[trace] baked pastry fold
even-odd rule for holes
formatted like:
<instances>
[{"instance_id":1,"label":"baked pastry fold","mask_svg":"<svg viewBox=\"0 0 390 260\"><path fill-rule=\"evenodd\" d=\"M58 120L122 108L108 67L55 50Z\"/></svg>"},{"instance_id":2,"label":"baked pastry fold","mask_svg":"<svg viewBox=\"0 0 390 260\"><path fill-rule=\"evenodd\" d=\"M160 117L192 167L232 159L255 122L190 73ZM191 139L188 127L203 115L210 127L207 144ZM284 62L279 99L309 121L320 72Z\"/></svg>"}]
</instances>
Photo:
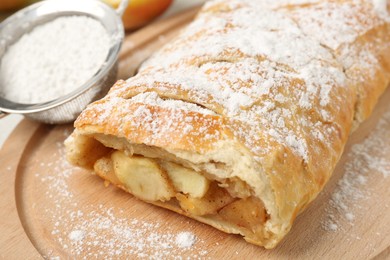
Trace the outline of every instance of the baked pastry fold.
<instances>
[{"instance_id":1,"label":"baked pastry fold","mask_svg":"<svg viewBox=\"0 0 390 260\"><path fill-rule=\"evenodd\" d=\"M229 233L241 234L248 242L272 249L289 231L295 218L320 192L330 177L342 153L350 132L369 116L378 99L390 82L390 51L389 2L350 0L341 1L291 0L274 1L268 0L227 0L208 2L193 22L172 42L165 46L144 64L137 75L125 81L119 80L104 98L89 105L76 120L74 132L66 141L68 159L74 164L91 169L101 177L143 200L201 221Z\"/></svg>"}]
</instances>

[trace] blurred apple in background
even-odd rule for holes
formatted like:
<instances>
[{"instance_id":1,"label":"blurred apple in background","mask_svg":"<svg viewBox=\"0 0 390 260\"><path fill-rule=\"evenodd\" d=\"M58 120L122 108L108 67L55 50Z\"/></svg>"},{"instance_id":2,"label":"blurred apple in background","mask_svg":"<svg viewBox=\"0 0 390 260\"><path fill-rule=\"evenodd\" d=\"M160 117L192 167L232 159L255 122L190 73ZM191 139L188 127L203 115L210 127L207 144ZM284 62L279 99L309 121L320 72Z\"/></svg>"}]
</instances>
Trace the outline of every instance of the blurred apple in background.
<instances>
[{"instance_id":1,"label":"blurred apple in background","mask_svg":"<svg viewBox=\"0 0 390 260\"><path fill-rule=\"evenodd\" d=\"M31 1L27 0L0 0L0 10L1 12L6 11L10 11L18 9L27 5L31 3Z\"/></svg>"},{"instance_id":2,"label":"blurred apple in background","mask_svg":"<svg viewBox=\"0 0 390 260\"><path fill-rule=\"evenodd\" d=\"M128 30L133 30L139 28L152 20L164 12L171 4L174 0L129 0L129 4L123 16L124 27ZM11 13L7 13L21 8L38 1L39 0L0 0L0 12L3 12L5 14L0 15L0 18L4 18ZM102 0L114 8L117 8L121 0Z\"/></svg>"},{"instance_id":3,"label":"blurred apple in background","mask_svg":"<svg viewBox=\"0 0 390 260\"><path fill-rule=\"evenodd\" d=\"M123 15L122 19L124 23L124 25L127 30L131 30L136 29L146 24L164 12L171 4L174 0L129 0L129 4L126 10ZM105 2L115 8L117 8L121 0L102 0Z\"/></svg>"},{"instance_id":4,"label":"blurred apple in background","mask_svg":"<svg viewBox=\"0 0 390 260\"><path fill-rule=\"evenodd\" d=\"M39 0L0 0L0 22L1 22L13 13L18 10L22 8L38 1Z\"/></svg>"}]
</instances>

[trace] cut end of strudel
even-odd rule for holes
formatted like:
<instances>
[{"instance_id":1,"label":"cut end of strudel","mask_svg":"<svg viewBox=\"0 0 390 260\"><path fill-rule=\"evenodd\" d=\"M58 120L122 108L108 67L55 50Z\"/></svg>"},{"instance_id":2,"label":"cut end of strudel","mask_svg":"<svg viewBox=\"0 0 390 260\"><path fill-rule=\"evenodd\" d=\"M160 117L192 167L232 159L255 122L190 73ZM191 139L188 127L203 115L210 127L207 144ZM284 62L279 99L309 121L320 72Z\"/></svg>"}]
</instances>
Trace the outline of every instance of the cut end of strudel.
<instances>
[{"instance_id":1,"label":"cut end of strudel","mask_svg":"<svg viewBox=\"0 0 390 260\"><path fill-rule=\"evenodd\" d=\"M138 75L125 81L118 81L104 98L88 106L75 122L75 131L66 141L68 159L76 165L94 170L96 174L140 199L187 216L226 232L242 235L248 242L272 249L289 231L295 218L320 192L330 177L342 153L350 132L369 115L390 80L390 47L389 2L364 0L303 1L293 0L272 1L268 0L228 0L208 2L198 16L173 42L165 46L143 65Z\"/></svg>"}]
</instances>

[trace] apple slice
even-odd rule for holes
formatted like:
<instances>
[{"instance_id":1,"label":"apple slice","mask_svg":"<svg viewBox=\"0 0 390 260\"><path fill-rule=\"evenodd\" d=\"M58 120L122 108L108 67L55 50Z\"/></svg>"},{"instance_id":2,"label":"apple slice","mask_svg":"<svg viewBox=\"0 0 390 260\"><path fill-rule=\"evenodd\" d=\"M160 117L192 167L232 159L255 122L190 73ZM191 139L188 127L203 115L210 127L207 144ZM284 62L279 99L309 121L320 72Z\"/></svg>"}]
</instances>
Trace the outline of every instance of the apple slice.
<instances>
[{"instance_id":1,"label":"apple slice","mask_svg":"<svg viewBox=\"0 0 390 260\"><path fill-rule=\"evenodd\" d=\"M94 170L96 173L96 174L109 182L110 182L116 185L121 185L121 182L120 182L115 174L113 166L113 163L110 157L103 157L101 158L95 162L94 166Z\"/></svg>"},{"instance_id":2,"label":"apple slice","mask_svg":"<svg viewBox=\"0 0 390 260\"><path fill-rule=\"evenodd\" d=\"M200 198L194 198L188 195L184 195L180 193L176 194L176 197L180 204L181 208L191 214L198 215L216 214L219 209L230 203L234 200L225 189L219 187L217 183L213 182L215 183L211 183L210 187L204 197Z\"/></svg>"},{"instance_id":3,"label":"apple slice","mask_svg":"<svg viewBox=\"0 0 390 260\"><path fill-rule=\"evenodd\" d=\"M176 191L181 192L188 195L193 198L200 198L204 196L209 188L210 181L200 174L193 170L186 168L174 163L167 162L163 162L162 165L165 170L166 170L168 175L171 180Z\"/></svg>"},{"instance_id":4,"label":"apple slice","mask_svg":"<svg viewBox=\"0 0 390 260\"><path fill-rule=\"evenodd\" d=\"M156 162L150 159L136 156L130 157L119 151L115 151L111 156L115 173L117 177L126 188L135 196L143 200L150 201L166 201L171 199L175 193L173 188L169 182L168 177L164 171L162 171Z\"/></svg>"},{"instance_id":5,"label":"apple slice","mask_svg":"<svg viewBox=\"0 0 390 260\"><path fill-rule=\"evenodd\" d=\"M241 199L233 202L223 208L218 212L221 217L226 220L237 225L238 226L247 228L251 229L257 225L264 223L266 219L266 212L263 203L258 199L251 197L245 199Z\"/></svg>"}]
</instances>

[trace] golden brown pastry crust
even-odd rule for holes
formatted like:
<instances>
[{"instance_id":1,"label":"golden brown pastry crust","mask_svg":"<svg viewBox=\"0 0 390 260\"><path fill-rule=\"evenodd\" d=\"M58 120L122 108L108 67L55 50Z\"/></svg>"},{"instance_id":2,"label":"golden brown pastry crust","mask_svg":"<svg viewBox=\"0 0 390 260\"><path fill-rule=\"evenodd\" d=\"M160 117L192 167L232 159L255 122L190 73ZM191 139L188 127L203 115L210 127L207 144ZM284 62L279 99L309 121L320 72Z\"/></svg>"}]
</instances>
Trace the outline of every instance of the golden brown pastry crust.
<instances>
[{"instance_id":1,"label":"golden brown pastry crust","mask_svg":"<svg viewBox=\"0 0 390 260\"><path fill-rule=\"evenodd\" d=\"M85 167L83 156L88 156L87 151L81 152L78 140L87 138L93 143L98 140L108 147L137 153L177 162L195 170L210 172L217 179L238 178L247 184L252 194L262 200L270 217L261 231L245 238L250 242L272 249L289 231L295 218L318 194L329 179L342 152L351 130L368 117L390 80L390 19L385 12L379 12L370 0L299 1L295 0L273 1L269 0L247 1L211 1L203 9L195 21L174 41L155 54L143 67L138 75L126 81L118 81L105 98L88 106L75 122L76 130L67 142L69 160ZM208 223L226 232L239 233L236 229L224 223L191 215L170 204L155 202L153 203ZM212 169L213 163L222 163L226 172ZM138 148L142 146L154 148L155 152Z\"/></svg>"}]
</instances>

